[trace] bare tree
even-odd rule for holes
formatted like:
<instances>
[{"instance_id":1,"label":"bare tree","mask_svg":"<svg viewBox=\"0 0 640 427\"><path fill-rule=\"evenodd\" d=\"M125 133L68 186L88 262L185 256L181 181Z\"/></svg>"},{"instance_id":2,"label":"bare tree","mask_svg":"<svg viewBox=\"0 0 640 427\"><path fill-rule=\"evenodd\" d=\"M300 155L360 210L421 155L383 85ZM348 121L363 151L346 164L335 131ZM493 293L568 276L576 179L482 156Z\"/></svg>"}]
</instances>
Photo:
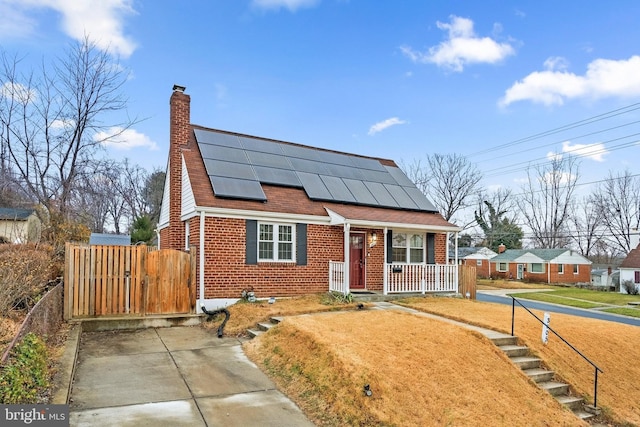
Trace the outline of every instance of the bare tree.
<instances>
[{"instance_id":1,"label":"bare tree","mask_svg":"<svg viewBox=\"0 0 640 427\"><path fill-rule=\"evenodd\" d=\"M625 255L632 249L630 235L633 229L637 229L640 225L640 178L631 174L628 169L623 172L614 175L611 171L606 180L597 187L593 194L593 201L594 209L601 217L605 232L606 239L618 254Z\"/></svg>"},{"instance_id":2,"label":"bare tree","mask_svg":"<svg viewBox=\"0 0 640 427\"><path fill-rule=\"evenodd\" d=\"M470 198L476 193L482 176L476 165L469 162L467 158L459 154L436 154L427 155L428 171L423 167L420 161L415 161L410 165L404 168L406 174L416 185L435 205L448 222L461 209L465 207Z\"/></svg>"},{"instance_id":3,"label":"bare tree","mask_svg":"<svg viewBox=\"0 0 640 427\"><path fill-rule=\"evenodd\" d=\"M550 162L537 165L527 170L528 183L523 187L523 192L518 202L521 213L526 220L526 224L531 231L532 240L535 247L546 248L563 248L569 243L568 232L569 219L574 201L574 195L576 184L579 178L579 164L574 156L555 156Z\"/></svg>"},{"instance_id":4,"label":"bare tree","mask_svg":"<svg viewBox=\"0 0 640 427\"><path fill-rule=\"evenodd\" d=\"M19 178L30 197L44 206L50 216L67 220L72 214L72 202L78 189L78 183L83 182L85 177L93 173L92 161L105 140L119 135L134 123L128 118L120 123L105 123L103 119L113 117L126 108L126 100L121 94L122 87L126 80L126 75L107 53L99 50L93 42L86 38L67 50L65 56L54 61L50 68L44 65L37 75L31 70L27 75L18 71L20 61L3 55L3 66L0 72L0 85L4 95L1 99L0 116L1 133L4 159Z\"/></svg>"},{"instance_id":5,"label":"bare tree","mask_svg":"<svg viewBox=\"0 0 640 427\"><path fill-rule=\"evenodd\" d=\"M598 243L602 242L604 231L601 211L595 208L594 198L591 195L576 204L570 215L569 221L572 226L573 230L571 234L571 239L579 249L581 254L586 257L593 255L597 251L601 250L602 246Z\"/></svg>"}]
</instances>

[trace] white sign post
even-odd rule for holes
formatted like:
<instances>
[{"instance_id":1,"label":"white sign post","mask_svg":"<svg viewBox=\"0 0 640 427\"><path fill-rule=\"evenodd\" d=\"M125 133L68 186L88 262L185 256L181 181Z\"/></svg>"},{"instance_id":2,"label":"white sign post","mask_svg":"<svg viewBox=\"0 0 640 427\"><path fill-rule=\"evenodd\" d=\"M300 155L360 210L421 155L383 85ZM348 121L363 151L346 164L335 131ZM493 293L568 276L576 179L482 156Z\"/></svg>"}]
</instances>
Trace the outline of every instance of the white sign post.
<instances>
[{"instance_id":1,"label":"white sign post","mask_svg":"<svg viewBox=\"0 0 640 427\"><path fill-rule=\"evenodd\" d=\"M543 344L547 344L548 340L548 327L550 320L550 314L546 312L545 311L544 315L542 331L542 336L541 336Z\"/></svg>"}]
</instances>

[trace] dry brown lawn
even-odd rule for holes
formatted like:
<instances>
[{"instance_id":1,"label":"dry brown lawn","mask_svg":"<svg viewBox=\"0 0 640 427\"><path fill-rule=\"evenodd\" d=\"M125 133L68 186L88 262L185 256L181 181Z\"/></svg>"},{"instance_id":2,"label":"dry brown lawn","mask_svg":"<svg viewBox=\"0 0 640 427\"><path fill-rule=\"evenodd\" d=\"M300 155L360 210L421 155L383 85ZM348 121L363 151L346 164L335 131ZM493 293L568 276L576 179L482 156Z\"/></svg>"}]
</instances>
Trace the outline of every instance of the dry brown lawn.
<instances>
[{"instance_id":1,"label":"dry brown lawn","mask_svg":"<svg viewBox=\"0 0 640 427\"><path fill-rule=\"evenodd\" d=\"M342 304L337 301L327 294L315 294L301 297L277 299L274 304L270 304L266 301L261 300L255 303L240 302L228 307L230 313L230 317L224 329L224 334L231 336L243 336L247 334L247 329L256 327L256 323L267 321L273 316L291 315L350 309L355 309L356 303L346 304ZM218 328L224 318L223 313L215 316L213 320L204 324L205 328Z\"/></svg>"},{"instance_id":2,"label":"dry brown lawn","mask_svg":"<svg viewBox=\"0 0 640 427\"><path fill-rule=\"evenodd\" d=\"M598 377L598 406L603 407L607 415L619 424L630 423L640 426L640 364L638 354L640 347L640 327L551 313L550 326L595 363L605 372ZM522 308L517 308L515 318L515 334L544 360L549 368L555 371L567 382L574 386L579 395L586 396L589 403L593 403L594 368L552 334L549 334L549 342L545 346L541 341L541 325ZM439 298L418 298L406 300L406 304L417 309L509 333L511 328L511 307L466 300ZM544 317L542 312L533 310L539 318Z\"/></svg>"},{"instance_id":3,"label":"dry brown lawn","mask_svg":"<svg viewBox=\"0 0 640 427\"><path fill-rule=\"evenodd\" d=\"M547 284L528 283L517 281L512 281L500 279L493 280L491 279L478 279L477 284L477 289L481 290L504 289L545 289L552 288L555 286Z\"/></svg>"},{"instance_id":4,"label":"dry brown lawn","mask_svg":"<svg viewBox=\"0 0 640 427\"><path fill-rule=\"evenodd\" d=\"M429 425L442 426L574 426L582 424L574 415L556 402L554 398L531 383L525 375L513 366L506 356L485 337L465 329L440 321L395 311L358 310L345 312L289 317L269 332L245 344L246 353L271 376L281 389L293 399L317 425ZM461 300L450 300L461 314L477 305ZM449 300L428 299L446 312ZM373 395L367 398L363 391L364 384L370 384ZM430 306L418 299L421 309Z\"/></svg>"}]
</instances>

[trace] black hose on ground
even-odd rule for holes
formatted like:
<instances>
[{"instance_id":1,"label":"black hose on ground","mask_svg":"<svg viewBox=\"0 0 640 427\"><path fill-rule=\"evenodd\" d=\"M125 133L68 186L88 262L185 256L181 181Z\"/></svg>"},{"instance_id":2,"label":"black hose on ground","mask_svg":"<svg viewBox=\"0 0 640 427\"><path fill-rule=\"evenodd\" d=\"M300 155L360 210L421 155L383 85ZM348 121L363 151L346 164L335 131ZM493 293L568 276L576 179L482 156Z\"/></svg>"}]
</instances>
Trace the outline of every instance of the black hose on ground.
<instances>
[{"instance_id":1,"label":"black hose on ground","mask_svg":"<svg viewBox=\"0 0 640 427\"><path fill-rule=\"evenodd\" d=\"M230 312L225 308L217 309L219 310L209 311L207 310L204 305L200 307L204 313L208 315L206 321L212 321L214 316L220 313L225 313L225 318L222 323L219 327L217 332L218 338L222 338L223 334L223 329L230 317Z\"/></svg>"}]
</instances>

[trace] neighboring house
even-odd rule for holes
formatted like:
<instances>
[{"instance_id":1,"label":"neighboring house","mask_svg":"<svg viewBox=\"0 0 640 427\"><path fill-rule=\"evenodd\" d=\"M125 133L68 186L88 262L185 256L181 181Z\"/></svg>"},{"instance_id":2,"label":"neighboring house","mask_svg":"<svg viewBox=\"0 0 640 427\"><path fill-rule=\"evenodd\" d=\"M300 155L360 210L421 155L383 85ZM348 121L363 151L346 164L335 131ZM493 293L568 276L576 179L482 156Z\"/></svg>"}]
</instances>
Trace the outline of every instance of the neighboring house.
<instances>
[{"instance_id":1,"label":"neighboring house","mask_svg":"<svg viewBox=\"0 0 640 427\"><path fill-rule=\"evenodd\" d=\"M551 283L563 283L570 284L591 282L591 261L573 250L569 249L508 249L491 259L493 272L492 276L511 279Z\"/></svg>"},{"instance_id":2,"label":"neighboring house","mask_svg":"<svg viewBox=\"0 0 640 427\"><path fill-rule=\"evenodd\" d=\"M628 293L624 282L630 281L636 288L640 290L640 244L637 244L635 248L631 250L625 259L624 259L619 268L620 274L620 293Z\"/></svg>"},{"instance_id":3,"label":"neighboring house","mask_svg":"<svg viewBox=\"0 0 640 427\"><path fill-rule=\"evenodd\" d=\"M207 128L190 124L190 96L184 93L184 87L175 86L170 101L170 139L169 158L158 229L160 249L195 249L197 253L198 310L205 305L211 309L238 301L243 291L252 288L258 298L297 295L333 291L347 293L358 290L393 292L457 292L457 265L447 265L448 237L461 229L446 220L392 160L373 158Z\"/></svg>"},{"instance_id":4,"label":"neighboring house","mask_svg":"<svg viewBox=\"0 0 640 427\"><path fill-rule=\"evenodd\" d=\"M6 241L10 243L15 243L38 242L41 237L42 225L34 209L8 208L0 208L0 241Z\"/></svg>"},{"instance_id":5,"label":"neighboring house","mask_svg":"<svg viewBox=\"0 0 640 427\"><path fill-rule=\"evenodd\" d=\"M121 235L105 233L91 233L89 243L91 245L108 245L123 246L127 246L131 245L131 235Z\"/></svg>"},{"instance_id":6,"label":"neighboring house","mask_svg":"<svg viewBox=\"0 0 640 427\"><path fill-rule=\"evenodd\" d=\"M486 247L459 247L457 254L458 263L461 265L476 266L476 276L479 278L489 278L493 270L491 264L490 260L499 254ZM449 251L449 262L455 262L456 256L455 251Z\"/></svg>"},{"instance_id":7,"label":"neighboring house","mask_svg":"<svg viewBox=\"0 0 640 427\"><path fill-rule=\"evenodd\" d=\"M591 275L591 285L595 287L609 288L614 289L619 286L619 270L612 270L610 266L609 268L592 268Z\"/></svg>"}]
</instances>

